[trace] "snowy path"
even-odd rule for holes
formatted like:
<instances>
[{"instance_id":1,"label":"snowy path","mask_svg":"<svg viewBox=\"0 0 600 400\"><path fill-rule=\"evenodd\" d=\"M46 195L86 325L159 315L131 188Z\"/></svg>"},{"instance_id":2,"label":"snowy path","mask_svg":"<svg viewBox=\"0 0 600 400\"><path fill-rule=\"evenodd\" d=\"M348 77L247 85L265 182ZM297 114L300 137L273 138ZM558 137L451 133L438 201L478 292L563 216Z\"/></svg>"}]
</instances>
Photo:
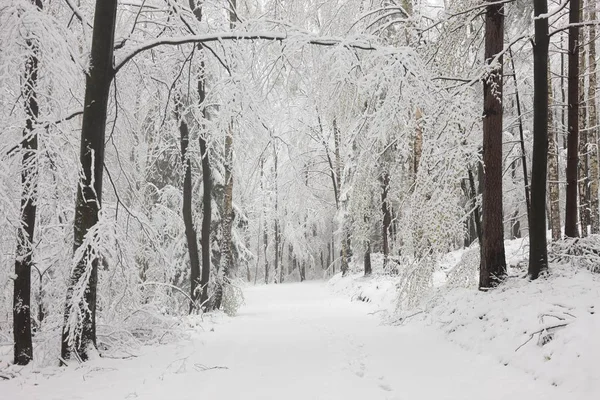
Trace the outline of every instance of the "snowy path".
<instances>
[{"instance_id":1,"label":"snowy path","mask_svg":"<svg viewBox=\"0 0 600 400\"><path fill-rule=\"evenodd\" d=\"M424 328L381 326L377 317L368 314L369 306L351 302L330 292L324 283L304 283L298 284L262 286L246 290L246 304L237 317L215 325L215 331L201 332L192 339L167 346L145 349L140 357L127 360L97 360L87 365L47 377L41 373L0 383L0 400L136 399L162 400L207 399L215 400L244 399L341 399L345 400L408 399L462 400L525 399L579 399L575 395L564 392L511 367L503 367L492 359L469 353L448 342L437 333ZM201 366L225 368L200 371Z\"/></svg>"}]
</instances>

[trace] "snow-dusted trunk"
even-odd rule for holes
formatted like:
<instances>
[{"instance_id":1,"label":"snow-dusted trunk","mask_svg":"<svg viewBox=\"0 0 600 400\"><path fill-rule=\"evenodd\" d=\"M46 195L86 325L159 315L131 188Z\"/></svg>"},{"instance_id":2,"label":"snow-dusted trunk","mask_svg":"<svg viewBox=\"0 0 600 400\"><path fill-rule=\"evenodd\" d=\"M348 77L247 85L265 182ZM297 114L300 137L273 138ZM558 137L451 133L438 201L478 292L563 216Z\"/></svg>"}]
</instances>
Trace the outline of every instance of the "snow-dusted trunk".
<instances>
[{"instance_id":1,"label":"snow-dusted trunk","mask_svg":"<svg viewBox=\"0 0 600 400\"><path fill-rule=\"evenodd\" d=\"M278 214L278 157L276 149L274 145L274 175L275 189L274 194L275 198L274 207L275 216L274 225L274 267L273 271L276 282L283 282L283 269L280 265L280 232Z\"/></svg>"},{"instance_id":2,"label":"snow-dusted trunk","mask_svg":"<svg viewBox=\"0 0 600 400\"><path fill-rule=\"evenodd\" d=\"M364 275L366 276L371 275L372 271L371 258L371 250L370 241L367 241L366 246L366 248L364 256Z\"/></svg>"},{"instance_id":3,"label":"snow-dusted trunk","mask_svg":"<svg viewBox=\"0 0 600 400\"><path fill-rule=\"evenodd\" d=\"M268 228L266 208L263 203L263 217L264 221L263 226L263 240L264 264L264 272L265 284L269 284L269 271L268 248ZM263 181L264 177L264 160L265 159L261 158L260 163L260 185L261 193L264 193L264 185Z\"/></svg>"},{"instance_id":4,"label":"snow-dusted trunk","mask_svg":"<svg viewBox=\"0 0 600 400\"><path fill-rule=\"evenodd\" d=\"M203 309L206 309L208 301L208 285L210 277L211 261L211 237L212 209L212 178L209 154L207 150L207 137L199 135L199 144L202 158L203 194L203 217L201 231L201 247L202 265L201 274L199 282L200 288L200 304ZM206 85L204 73L205 69L205 64L203 58L200 62L200 69L201 73L197 82L197 90L199 103L203 107L202 112L205 119L209 117L204 104L206 96ZM190 0L189 5L193 12L196 19L200 22L202 21L202 4L196 5L195 0ZM196 286L192 277L192 293L194 293ZM198 49L201 53L203 49L202 44L198 44ZM192 299L198 299L192 295Z\"/></svg>"},{"instance_id":5,"label":"snow-dusted trunk","mask_svg":"<svg viewBox=\"0 0 600 400\"><path fill-rule=\"evenodd\" d=\"M222 235L221 252L222 262L221 267L218 272L214 303L214 308L220 309L223 297L224 286L229 283L230 273L233 266L232 241L233 209L233 149L234 119L232 118L225 138L224 157L224 184L225 186L223 204ZM233 29L237 18L236 11L236 0L229 0L229 16L230 28Z\"/></svg>"},{"instance_id":6,"label":"snow-dusted trunk","mask_svg":"<svg viewBox=\"0 0 600 400\"><path fill-rule=\"evenodd\" d=\"M548 184L550 208L550 222L552 234L552 239L556 241L561 239L561 230L559 186L558 155L558 149L557 136L553 121L553 113L549 111L548 118L548 141L549 145L548 154L548 166L549 180ZM549 109L554 102L550 69L550 63L548 63L548 95Z\"/></svg>"},{"instance_id":7,"label":"snow-dusted trunk","mask_svg":"<svg viewBox=\"0 0 600 400\"><path fill-rule=\"evenodd\" d=\"M341 136L335 117L333 121L334 135L334 150L336 162L336 183L338 195L340 197L341 187L342 166L341 153ZM341 226L341 264L340 268L343 276L347 274L348 270L348 238L346 228L345 221L341 221ZM337 205L338 203L338 213L341 206L341 199L338 198Z\"/></svg>"},{"instance_id":8,"label":"snow-dusted trunk","mask_svg":"<svg viewBox=\"0 0 600 400\"><path fill-rule=\"evenodd\" d=\"M220 309L223 296L224 285L228 285L230 271L232 266L232 235L233 213L233 154L233 121L231 121L228 134L225 139L225 188L223 204L223 212L221 254L222 258L221 268L219 269L215 294L214 305L214 309Z\"/></svg>"},{"instance_id":9,"label":"snow-dusted trunk","mask_svg":"<svg viewBox=\"0 0 600 400\"><path fill-rule=\"evenodd\" d=\"M502 98L502 78L503 70L502 66L503 58L497 56L503 51L504 21L504 5L495 3L486 7L485 36L485 61L492 66L492 70L483 82L484 96L483 131L483 161L484 165L482 211L482 242L481 247L482 253L479 286L481 290L496 286L506 276L506 267L504 243L502 196L502 125L503 121Z\"/></svg>"},{"instance_id":10,"label":"snow-dusted trunk","mask_svg":"<svg viewBox=\"0 0 600 400\"><path fill-rule=\"evenodd\" d=\"M413 152L413 176L416 181L420 161L422 154L423 138L423 134L421 122L422 116L422 110L417 107L415 116L417 123L415 133Z\"/></svg>"},{"instance_id":11,"label":"snow-dusted trunk","mask_svg":"<svg viewBox=\"0 0 600 400\"><path fill-rule=\"evenodd\" d=\"M579 199L579 216L581 237L587 236L590 217L589 212L589 187L588 164L588 137L586 127L587 123L586 110L586 92L585 88L586 56L586 48L585 44L586 40L585 29L580 29L579 38L579 62L580 66L579 83L579 159L578 167ZM584 21L584 14L585 0L581 0L579 20Z\"/></svg>"},{"instance_id":12,"label":"snow-dusted trunk","mask_svg":"<svg viewBox=\"0 0 600 400\"><path fill-rule=\"evenodd\" d=\"M568 142L566 176L567 180L566 197L565 222L565 235L569 237L578 237L577 220L577 216L578 208L577 204L578 198L578 165L579 159L578 155L579 129L579 55L578 53L580 2L579 0L571 0L569 14L568 65L568 94L567 98L568 108Z\"/></svg>"},{"instance_id":13,"label":"snow-dusted trunk","mask_svg":"<svg viewBox=\"0 0 600 400\"><path fill-rule=\"evenodd\" d=\"M197 235L194 222L192 207L192 183L191 162L188 156L189 138L189 128L181 112L182 105L179 101L176 107L176 117L179 121L180 141L182 162L184 166L183 197L182 214L184 222L186 239L190 264L190 286L191 290L190 295L191 300L189 310L190 314L197 308L197 301L200 297L200 290L197 289L200 284L200 261L199 257Z\"/></svg>"},{"instance_id":14,"label":"snow-dusted trunk","mask_svg":"<svg viewBox=\"0 0 600 400\"><path fill-rule=\"evenodd\" d=\"M81 246L87 233L98 221L98 213L101 207L107 109L110 86L114 76L113 61L114 37L118 0L96 1L93 29L89 72L86 77L86 84L80 148L80 157L81 173L77 188L74 227L74 251ZM61 354L63 360L68 360L73 352L83 361L87 360L91 351L96 348L96 296L98 257L96 253L87 248L72 270L67 286ZM75 288L84 288L82 296L77 298L73 297Z\"/></svg>"},{"instance_id":15,"label":"snow-dusted trunk","mask_svg":"<svg viewBox=\"0 0 600 400\"><path fill-rule=\"evenodd\" d=\"M548 52L549 41L548 28L548 18L539 18L548 12L547 0L534 0L535 29L534 52L534 136L532 166L531 194L530 237L529 266L528 273L531 279L536 279L542 271L547 268L546 215L545 216L548 139Z\"/></svg>"},{"instance_id":16,"label":"snow-dusted trunk","mask_svg":"<svg viewBox=\"0 0 600 400\"><path fill-rule=\"evenodd\" d=\"M519 133L519 137L521 152L521 161L524 185L524 191L526 203L527 219L530 220L531 206L531 200L530 187L529 183L526 152L525 147L524 132L520 99L518 87L518 83L512 50L509 47L509 56L510 56L515 93L515 99L517 111Z\"/></svg>"},{"instance_id":17,"label":"snow-dusted trunk","mask_svg":"<svg viewBox=\"0 0 600 400\"><path fill-rule=\"evenodd\" d=\"M589 188L590 192L590 215L591 233L594 234L600 233L600 226L599 201L598 192L599 188L598 151L598 126L596 90L597 86L596 38L596 26L591 24L589 34L589 49L588 53L589 59L589 68L590 72L588 90L588 124L589 170L590 184ZM597 2L591 1L589 5L589 21L596 21L597 15Z\"/></svg>"},{"instance_id":18,"label":"snow-dusted trunk","mask_svg":"<svg viewBox=\"0 0 600 400\"><path fill-rule=\"evenodd\" d=\"M17 231L17 246L16 251L13 302L14 363L18 365L26 365L33 359L31 325L31 278L33 243L35 230L38 175L38 164L37 160L38 138L35 128L39 115L38 99L36 90L38 79L39 53L39 47L36 39L26 39L27 49L29 53L26 60L22 91L26 116L25 127L23 131L22 150L22 162L21 179L22 185L20 225ZM43 5L41 0L31 0L41 12Z\"/></svg>"},{"instance_id":19,"label":"snow-dusted trunk","mask_svg":"<svg viewBox=\"0 0 600 400\"><path fill-rule=\"evenodd\" d=\"M388 173L384 171L381 181L382 190L381 195L382 224L382 243L383 261L383 265L384 271L387 267L389 256L389 233L391 221L391 215L388 198L389 186L390 178Z\"/></svg>"},{"instance_id":20,"label":"snow-dusted trunk","mask_svg":"<svg viewBox=\"0 0 600 400\"><path fill-rule=\"evenodd\" d=\"M212 203L212 181L209 156L207 149L206 139L200 136L199 141L202 160L203 190L203 216L201 232L202 258L202 267L200 283L201 287L200 303L204 309L208 300L208 285L210 276L211 258L211 252L210 245L211 241Z\"/></svg>"}]
</instances>

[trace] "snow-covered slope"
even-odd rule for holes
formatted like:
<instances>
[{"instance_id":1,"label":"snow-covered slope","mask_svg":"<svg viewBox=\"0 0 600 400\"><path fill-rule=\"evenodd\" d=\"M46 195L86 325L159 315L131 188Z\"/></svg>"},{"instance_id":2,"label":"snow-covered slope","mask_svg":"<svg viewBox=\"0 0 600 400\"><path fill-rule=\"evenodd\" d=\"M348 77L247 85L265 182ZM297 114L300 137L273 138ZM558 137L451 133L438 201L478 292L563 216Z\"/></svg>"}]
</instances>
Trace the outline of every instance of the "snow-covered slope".
<instances>
[{"instance_id":1,"label":"snow-covered slope","mask_svg":"<svg viewBox=\"0 0 600 400\"><path fill-rule=\"evenodd\" d=\"M416 309L397 309L397 278L375 273L372 277L364 277L358 272L346 278L334 277L330 282L330 287L337 292L345 293L355 300L370 301L388 323L408 325L430 325L443 332L446 338L469 351L493 357L499 364L524 370L534 379L539 379L550 385L559 386L572 393L584 393L600 399L600 372L596 366L600 357L600 287L600 275L568 263L551 265L550 274L532 283L524 278L523 261L527 248L527 241L506 241L507 261L511 266L511 277L497 289L487 293L477 291L478 248L451 253L442 259L433 275L431 292ZM381 271L376 264L375 271Z\"/></svg>"}]
</instances>

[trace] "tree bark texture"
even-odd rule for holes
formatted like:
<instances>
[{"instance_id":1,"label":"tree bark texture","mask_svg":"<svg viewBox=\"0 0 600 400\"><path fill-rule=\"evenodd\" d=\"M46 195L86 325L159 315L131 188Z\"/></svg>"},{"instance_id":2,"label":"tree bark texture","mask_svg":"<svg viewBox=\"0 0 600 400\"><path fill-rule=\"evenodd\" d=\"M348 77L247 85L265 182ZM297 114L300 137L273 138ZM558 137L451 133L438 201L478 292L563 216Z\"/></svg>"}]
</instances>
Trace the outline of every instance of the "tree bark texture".
<instances>
[{"instance_id":1,"label":"tree bark texture","mask_svg":"<svg viewBox=\"0 0 600 400\"><path fill-rule=\"evenodd\" d=\"M557 134L553 122L554 120L552 111L548 113L548 134L549 143L548 158L549 180L548 184L550 207L550 222L552 234L552 240L556 241L561 239L560 197L559 188L558 152ZM548 95L549 109L553 103L553 96L552 83L550 69L550 65L548 62Z\"/></svg>"},{"instance_id":2,"label":"tree bark texture","mask_svg":"<svg viewBox=\"0 0 600 400\"><path fill-rule=\"evenodd\" d=\"M569 18L568 61L568 91L567 95L568 111L568 142L566 176L567 180L566 197L565 222L565 235L568 237L578 237L577 220L578 205L577 207L578 187L577 182L578 172L579 110L579 56L578 52L579 30L579 18L580 0L570 0Z\"/></svg>"},{"instance_id":3,"label":"tree bark texture","mask_svg":"<svg viewBox=\"0 0 600 400\"><path fill-rule=\"evenodd\" d=\"M532 166L531 193L530 243L528 276L532 279L537 279L540 273L546 269L548 263L546 235L546 218L545 213L547 169L548 135L548 50L549 43L548 28L548 19L538 17L548 13L547 0L534 0L535 30L534 59L534 136Z\"/></svg>"},{"instance_id":4,"label":"tree bark texture","mask_svg":"<svg viewBox=\"0 0 600 400\"><path fill-rule=\"evenodd\" d=\"M590 72L588 90L588 114L589 118L588 123L589 160L590 192L590 215L591 233L594 234L600 233L600 222L599 199L598 192L599 188L598 143L598 127L597 104L596 96L598 83L597 79L596 42L596 25L591 25L589 29L589 49L588 53L589 61L589 68ZM589 21L596 21L597 17L597 9L598 5L596 1L591 1L589 5Z\"/></svg>"},{"instance_id":5,"label":"tree bark texture","mask_svg":"<svg viewBox=\"0 0 600 400\"><path fill-rule=\"evenodd\" d=\"M190 314L198 308L198 300L201 296L200 265L197 234L194 222L192 206L192 192L193 186L191 168L191 162L188 156L189 138L189 128L181 112L182 107L181 103L176 105L176 116L179 121L180 141L182 162L184 166L183 199L182 214L184 222L186 239L188 250L188 254L190 261L190 296L191 300L189 310Z\"/></svg>"},{"instance_id":6,"label":"tree bark texture","mask_svg":"<svg viewBox=\"0 0 600 400\"><path fill-rule=\"evenodd\" d=\"M98 221L98 213L101 207L107 109L110 87L114 74L112 65L117 8L117 0L96 1L89 72L86 78L86 84L80 148L80 161L82 172L77 188L74 228L74 251L81 246L87 233ZM72 270L67 286L67 292L62 340L61 356L64 361L69 360L73 351L83 362L89 358L89 352L96 347L96 295L98 259L87 260L91 254L87 248L85 254ZM83 298L79 299L78 314L81 330L79 334L70 330L68 321L71 311L72 296L77 285L84 285L85 289ZM87 276L88 263L92 267ZM80 281L88 276L87 282Z\"/></svg>"},{"instance_id":7,"label":"tree bark texture","mask_svg":"<svg viewBox=\"0 0 600 400\"><path fill-rule=\"evenodd\" d=\"M37 201L38 171L37 153L38 147L38 138L35 125L39 116L39 109L37 91L39 60L39 47L36 39L28 38L26 44L29 54L26 60L22 91L26 117L22 143L22 162L21 179L22 187L20 225L17 231L17 243L15 263L15 273L13 297L13 319L14 361L15 365L27 365L33 358L31 323L31 273L33 261L33 240L35 232ZM40 12L43 6L41 0L31 0Z\"/></svg>"},{"instance_id":8,"label":"tree bark texture","mask_svg":"<svg viewBox=\"0 0 600 400\"><path fill-rule=\"evenodd\" d=\"M494 287L506 277L506 263L505 259L502 198L502 134L503 113L502 106L502 78L503 70L502 65L503 59L493 60L503 50L504 24L504 4L487 5L486 11L485 34L485 56L486 62L495 64L493 69L483 83L484 93L483 142L484 183L483 187L482 210L482 256L480 266L480 272L479 289L485 289Z\"/></svg>"},{"instance_id":9,"label":"tree bark texture","mask_svg":"<svg viewBox=\"0 0 600 400\"><path fill-rule=\"evenodd\" d=\"M586 41L585 29L580 28L579 37L579 91L579 154L578 175L580 232L582 237L586 237L588 232L588 226L590 222L589 207L589 187L588 164L588 136L586 128L587 123L586 110L586 92L585 88L586 58L586 49L585 45ZM584 12L585 0L580 0L580 9L579 20L584 22Z\"/></svg>"}]
</instances>

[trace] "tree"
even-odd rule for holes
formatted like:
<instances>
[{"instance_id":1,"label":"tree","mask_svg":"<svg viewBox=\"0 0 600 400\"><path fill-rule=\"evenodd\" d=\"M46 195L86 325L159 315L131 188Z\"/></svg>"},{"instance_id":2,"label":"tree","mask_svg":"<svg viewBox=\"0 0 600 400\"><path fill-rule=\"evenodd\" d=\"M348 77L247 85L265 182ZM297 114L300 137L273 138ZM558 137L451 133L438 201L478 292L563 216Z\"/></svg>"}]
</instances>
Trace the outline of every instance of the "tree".
<instances>
[{"instance_id":1,"label":"tree","mask_svg":"<svg viewBox=\"0 0 600 400\"><path fill-rule=\"evenodd\" d=\"M188 153L189 141L189 128L181 112L182 106L181 99L178 99L176 106L176 117L179 123L181 154L182 162L184 166L183 199L182 212L185 228L185 233L187 244L190 263L190 297L191 299L189 312L192 313L197 307L197 301L200 296L200 291L203 289L197 290L200 284L200 261L199 257L197 236L192 209L192 191L193 187L192 178L191 164Z\"/></svg>"},{"instance_id":2,"label":"tree","mask_svg":"<svg viewBox=\"0 0 600 400\"><path fill-rule=\"evenodd\" d=\"M600 233L599 188L598 141L598 126L597 103L596 95L597 93L597 81L596 40L596 26L592 24L589 31L589 49L588 53L589 59L589 68L590 72L589 76L588 95L588 112L589 120L588 125L589 129L588 134L588 138L590 143L589 150L590 192L590 205L591 233L594 234ZM589 21L596 21L597 15L597 1L591 1L589 5Z\"/></svg>"},{"instance_id":3,"label":"tree","mask_svg":"<svg viewBox=\"0 0 600 400\"><path fill-rule=\"evenodd\" d=\"M557 134L553 122L553 113L549 111L548 118L549 149L548 154L549 181L548 185L550 208L550 222L552 234L552 239L556 241L561 239L560 199L559 198L559 166L558 145ZM548 62L548 88L549 108L554 102L550 66Z\"/></svg>"},{"instance_id":4,"label":"tree","mask_svg":"<svg viewBox=\"0 0 600 400\"><path fill-rule=\"evenodd\" d=\"M207 139L208 133L199 134L199 143L202 160L203 194L203 215L201 231L201 240L202 268L200 280L200 304L203 309L207 308L208 296L208 286L210 277L211 261L211 234L212 212L212 178L210 160L207 145ZM206 97L206 66L203 57L200 62L200 74L198 78L197 85L198 101L202 108L202 117L206 120L208 115L205 103ZM194 0L190 0L190 6L198 22L202 22L202 5L196 5ZM197 47L201 53L204 49L200 42ZM192 278L192 293L194 293L196 288ZM191 299L196 299L193 295Z\"/></svg>"},{"instance_id":5,"label":"tree","mask_svg":"<svg viewBox=\"0 0 600 400\"><path fill-rule=\"evenodd\" d=\"M534 57L534 134L531 185L530 245L528 274L531 279L537 279L540 273L547 268L548 261L546 237L546 186L548 139L548 53L549 42L548 21L546 17L548 10L547 0L534 0L534 26L535 32L533 53Z\"/></svg>"},{"instance_id":6,"label":"tree","mask_svg":"<svg viewBox=\"0 0 600 400\"><path fill-rule=\"evenodd\" d=\"M217 309L221 308L224 286L229 284L230 272L233 263L232 244L233 206L233 138L235 126L234 118L232 117L225 139L224 160L224 180L225 190L223 202L222 236L221 251L223 261L219 273L215 295L214 306ZM237 18L236 0L229 0L229 17L230 29L234 29Z\"/></svg>"},{"instance_id":7,"label":"tree","mask_svg":"<svg viewBox=\"0 0 600 400\"><path fill-rule=\"evenodd\" d=\"M491 69L490 74L483 80L484 100L483 127L483 160L484 166L482 212L482 243L479 288L484 289L493 287L503 280L506 274L506 265L504 245L502 194L502 122L503 118L502 101L503 47L504 27L504 4L495 3L487 6L486 11L485 34L485 58Z\"/></svg>"},{"instance_id":8,"label":"tree","mask_svg":"<svg viewBox=\"0 0 600 400\"><path fill-rule=\"evenodd\" d=\"M105 146L105 132L109 91L114 74L113 65L114 34L116 24L117 0L96 1L91 47L90 70L86 78L86 84L80 148L80 161L82 172L77 188L74 227L74 241L75 263L68 282L62 337L61 355L63 362L70 359L71 353L75 353L79 359L86 361L96 346L96 298L98 267L101 257L88 234L99 219L99 213L102 202L102 192Z\"/></svg>"},{"instance_id":9,"label":"tree","mask_svg":"<svg viewBox=\"0 0 600 400\"><path fill-rule=\"evenodd\" d=\"M566 199L565 222L565 235L569 237L578 237L577 220L578 206L577 208L578 186L578 167L579 159L578 155L579 129L579 46L579 30L580 0L571 0L570 4L569 15L568 72L568 136L567 167L566 172L567 178Z\"/></svg>"},{"instance_id":10,"label":"tree","mask_svg":"<svg viewBox=\"0 0 600 400\"><path fill-rule=\"evenodd\" d=\"M23 153L21 179L22 186L21 207L21 223L17 232L17 246L16 253L13 304L14 363L18 365L27 365L33 358L31 323L31 274L33 262L33 240L35 232L37 201L38 160L37 162L38 138L36 125L39 115L38 98L36 88L38 80L39 66L39 46L37 42L38 38L30 37L25 41L29 52L25 65L24 83L22 88L26 117L26 123L23 132L22 149ZM41 0L31 0L40 12L44 6Z\"/></svg>"}]
</instances>

